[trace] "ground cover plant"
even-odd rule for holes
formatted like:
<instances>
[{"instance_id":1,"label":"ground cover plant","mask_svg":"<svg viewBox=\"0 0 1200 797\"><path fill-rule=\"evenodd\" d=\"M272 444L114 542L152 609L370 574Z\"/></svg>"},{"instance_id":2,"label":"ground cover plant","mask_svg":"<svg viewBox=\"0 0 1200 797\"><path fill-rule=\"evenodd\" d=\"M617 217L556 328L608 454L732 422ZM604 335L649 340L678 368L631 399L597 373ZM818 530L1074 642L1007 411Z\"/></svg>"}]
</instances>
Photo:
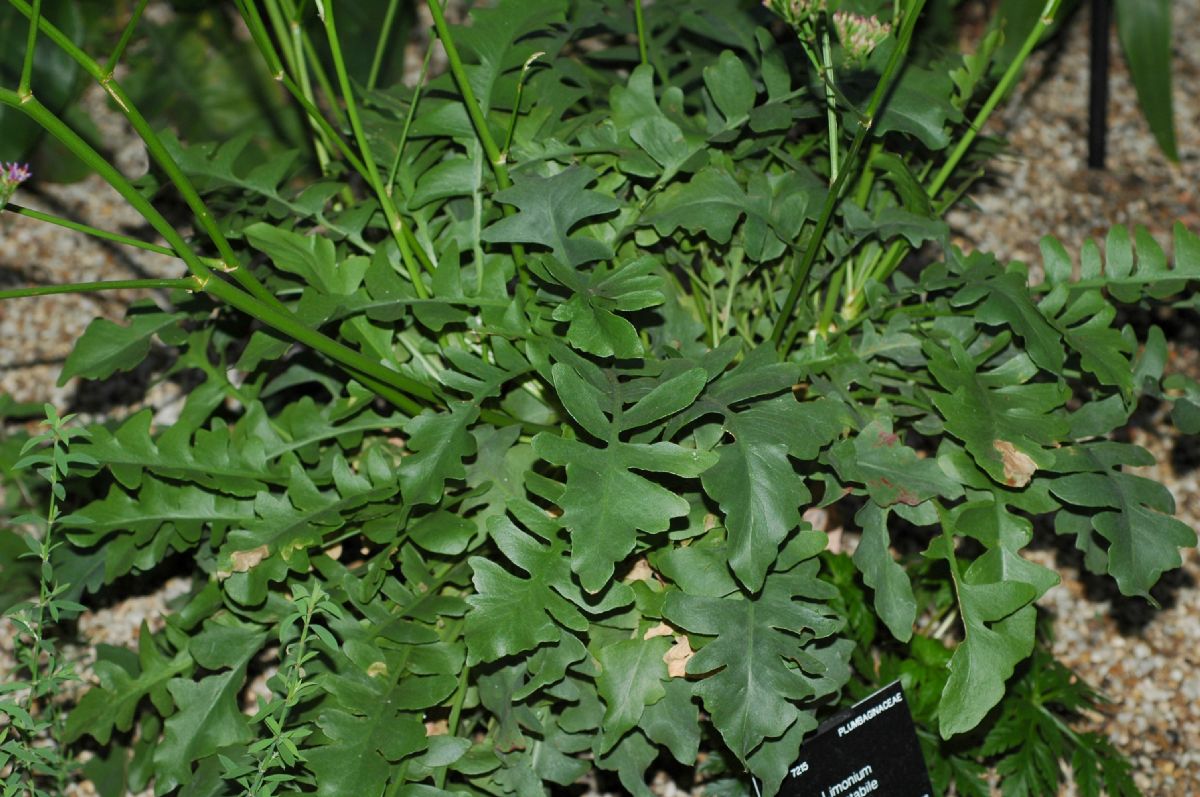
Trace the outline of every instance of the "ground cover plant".
<instances>
[{"instance_id":1,"label":"ground cover plant","mask_svg":"<svg viewBox=\"0 0 1200 797\"><path fill-rule=\"evenodd\" d=\"M1164 332L1119 321L1125 311L1171 302L1183 313L1200 272L1200 238L1178 227L1171 260L1145 230L1119 228L1073 257L1047 238L1038 282L1025 267L953 248L943 219L999 145L978 135L1059 9L1048 0L1011 48L1002 17L969 55L953 49L952 3L792 0L765 7L726 0L502 0L451 26L436 1L427 5L449 68L404 85L391 39L399 4L241 0L214 10L275 85L267 124L246 116L242 133L196 141L176 108L142 114L154 76L129 76L146 93L131 95L113 70L154 50L139 46L140 1L97 60L58 25L49 3L6 0L26 35L0 104L37 124L137 209L164 243L156 245L22 207L13 192L36 174L16 163L3 172L5 210L180 258L180 278L0 290L2 298L135 286L160 289L164 302L131 305L125 324L95 320L64 365L62 378L107 379L159 351L189 393L177 420L156 426L151 410L77 431L51 407L45 435L0 440L8 505L37 504L34 469L50 484L44 519L0 537L0 564L11 604L22 670L0 696L0 772L7 794L58 794L81 750L100 793L403 795L563 793L592 778L637 795L660 767L712 794L773 794L819 719L896 677L905 684L937 789L986 795L991 770L1006 794L1053 794L1067 771L1083 794L1135 794L1128 766L1103 738L1073 729L1072 718L1101 699L1047 654L1034 602L1060 577L1022 556L1038 522L1068 539L1127 595L1144 597L1195 539L1162 485L1124 471L1150 456L1117 436L1141 401L1170 401L1180 434L1200 432L1200 385L1164 375ZM54 643L80 610L145 576L186 572L192 585L157 632L143 626L136 650L99 646L90 690L70 706L49 696L75 677ZM147 146L155 168L135 184L38 96L42 52L59 52L101 85ZM822 512L860 538L852 556L831 545Z\"/></svg>"}]
</instances>

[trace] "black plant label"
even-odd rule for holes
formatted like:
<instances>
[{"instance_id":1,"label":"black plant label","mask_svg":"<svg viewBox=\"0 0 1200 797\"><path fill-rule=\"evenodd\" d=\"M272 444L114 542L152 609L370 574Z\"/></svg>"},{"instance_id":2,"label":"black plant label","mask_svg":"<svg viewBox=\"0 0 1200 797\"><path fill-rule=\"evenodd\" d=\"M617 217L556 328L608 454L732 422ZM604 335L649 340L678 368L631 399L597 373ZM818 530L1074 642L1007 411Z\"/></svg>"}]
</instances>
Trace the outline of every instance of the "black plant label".
<instances>
[{"instance_id":1,"label":"black plant label","mask_svg":"<svg viewBox=\"0 0 1200 797\"><path fill-rule=\"evenodd\" d=\"M781 797L932 797L933 792L905 696L898 680L822 724L815 735L801 747L799 758L786 777L780 791Z\"/></svg>"}]
</instances>

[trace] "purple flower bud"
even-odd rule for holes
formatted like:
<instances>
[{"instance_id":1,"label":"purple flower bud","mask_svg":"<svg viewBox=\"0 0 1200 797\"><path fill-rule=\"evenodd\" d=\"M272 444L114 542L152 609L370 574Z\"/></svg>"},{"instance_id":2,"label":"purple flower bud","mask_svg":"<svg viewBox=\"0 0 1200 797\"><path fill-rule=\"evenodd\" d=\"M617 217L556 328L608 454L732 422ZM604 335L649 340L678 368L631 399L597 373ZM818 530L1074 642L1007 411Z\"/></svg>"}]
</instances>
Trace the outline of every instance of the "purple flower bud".
<instances>
[{"instance_id":1,"label":"purple flower bud","mask_svg":"<svg viewBox=\"0 0 1200 797\"><path fill-rule=\"evenodd\" d=\"M20 184L31 178L32 174L28 164L10 163L0 163L0 211L6 205Z\"/></svg>"},{"instance_id":2,"label":"purple flower bud","mask_svg":"<svg viewBox=\"0 0 1200 797\"><path fill-rule=\"evenodd\" d=\"M14 187L26 181L32 176L32 172L27 164L21 164L14 162L3 164L3 175L0 179Z\"/></svg>"}]
</instances>

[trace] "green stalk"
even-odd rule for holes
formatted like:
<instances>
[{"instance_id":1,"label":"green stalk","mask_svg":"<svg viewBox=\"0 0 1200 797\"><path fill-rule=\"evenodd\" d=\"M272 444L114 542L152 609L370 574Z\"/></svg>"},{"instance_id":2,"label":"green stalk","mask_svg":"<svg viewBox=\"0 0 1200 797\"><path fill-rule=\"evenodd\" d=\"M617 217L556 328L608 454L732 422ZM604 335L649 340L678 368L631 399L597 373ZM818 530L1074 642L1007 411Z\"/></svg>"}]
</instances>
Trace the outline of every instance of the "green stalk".
<instances>
[{"instance_id":1,"label":"green stalk","mask_svg":"<svg viewBox=\"0 0 1200 797\"><path fill-rule=\"evenodd\" d=\"M4 211L30 218L89 235L96 238L180 259L180 254L171 248L148 242L118 233L107 231L65 218L33 209L10 202L5 206ZM198 257L200 261L212 268L220 268L222 261L214 258Z\"/></svg>"},{"instance_id":2,"label":"green stalk","mask_svg":"<svg viewBox=\"0 0 1200 797\"><path fill-rule=\"evenodd\" d=\"M519 114L526 79L533 63L545 53L537 52L530 56L525 62L520 73L513 101L513 112L509 121L501 154L501 158L507 163L508 153L511 147Z\"/></svg>"},{"instance_id":3,"label":"green stalk","mask_svg":"<svg viewBox=\"0 0 1200 797\"><path fill-rule=\"evenodd\" d=\"M91 76L95 79L117 104L126 118L142 139L151 155L168 176L216 247L229 272L252 295L267 304L278 304L278 300L247 270L240 268L240 262L204 202L170 155L159 138L111 74L106 74L96 62L46 19L37 19L35 12L24 0L9 0L10 4L32 20L37 20L37 27ZM28 102L32 95L22 95Z\"/></svg>"},{"instance_id":4,"label":"green stalk","mask_svg":"<svg viewBox=\"0 0 1200 797\"><path fill-rule=\"evenodd\" d=\"M794 260L793 281L773 328L770 339L778 349L801 292L804 288L839 200L840 193L877 114L895 79L909 47L917 20L926 0L912 0L895 46L873 93L863 120L856 133L839 174L831 186L807 248L802 256Z\"/></svg>"},{"instance_id":5,"label":"green stalk","mask_svg":"<svg viewBox=\"0 0 1200 797\"><path fill-rule=\"evenodd\" d=\"M292 49L284 47L284 57L288 62L288 69L301 73L302 84L298 84L288 73L255 5L238 0L238 6L256 44L274 78L283 85L304 110L323 139L312 142L320 160L324 147L335 146L355 171L366 177L366 170L361 161L338 132L334 129L315 104L307 69L295 61ZM283 26L282 21L275 28Z\"/></svg>"},{"instance_id":6,"label":"green stalk","mask_svg":"<svg viewBox=\"0 0 1200 797\"><path fill-rule=\"evenodd\" d=\"M389 369L340 343L301 324L275 298L270 305L260 301L218 278L214 279L214 273L195 253L182 237L147 199L140 194L127 179L63 122L31 95L23 99L16 92L0 88L0 103L21 110L50 133L103 178L171 245L184 261L192 275L193 288L205 291L252 317L256 318L297 341L322 353L351 370L365 376L362 382L398 407L410 413L419 413L422 407L399 390L429 401L436 397L425 385Z\"/></svg>"},{"instance_id":7,"label":"green stalk","mask_svg":"<svg viewBox=\"0 0 1200 797\"><path fill-rule=\"evenodd\" d=\"M393 195L395 181L411 127L421 96L421 92L426 79L433 50L433 40L431 39L426 49L417 82L414 87L413 94L397 146L397 150L390 169L385 187L388 197Z\"/></svg>"},{"instance_id":8,"label":"green stalk","mask_svg":"<svg viewBox=\"0 0 1200 797\"><path fill-rule=\"evenodd\" d=\"M325 118L318 111L315 116L309 111L310 124L314 124L317 137L314 141L314 150L323 174L328 174L330 141L341 139L327 124L321 125ZM307 107L316 109L315 100L307 59L301 55L295 59L295 67L299 80L299 89ZM303 29L299 19L293 18L290 23L293 52L299 54L303 53ZM313 122L318 118L322 122Z\"/></svg>"},{"instance_id":9,"label":"green stalk","mask_svg":"<svg viewBox=\"0 0 1200 797\"><path fill-rule=\"evenodd\" d=\"M305 62L296 63L288 53L292 51L284 48L284 55L293 69L300 72L303 85L298 85L292 77L288 75L255 7L240 0L238 4L244 19L277 81L281 83L306 112L312 123L320 129L327 147L331 144L338 150L354 170L370 183L369 173L365 165L345 140L333 127L316 105ZM422 266L432 274L434 265L409 228L405 225L404 234ZM313 141L319 160L322 154L321 142ZM407 123L401 141L407 136ZM392 195L390 182L386 194ZM281 20L275 28L285 27ZM398 164L398 159L393 167L392 177ZM427 50L426 66L431 52ZM256 29L260 30L261 35L255 35Z\"/></svg>"},{"instance_id":10,"label":"green stalk","mask_svg":"<svg viewBox=\"0 0 1200 797\"><path fill-rule=\"evenodd\" d=\"M427 4L433 18L438 37L442 43L450 63L450 67L469 116L490 162L500 188L505 189L512 185L502 154L493 137L482 109L476 98L467 75L461 58L447 24L441 7L437 0L427 0Z\"/></svg>"},{"instance_id":11,"label":"green stalk","mask_svg":"<svg viewBox=\"0 0 1200 797\"><path fill-rule=\"evenodd\" d=\"M275 725L278 730L273 733L271 744L259 762L253 783L243 793L244 797L258 795L270 768L277 758L282 735L292 708L297 703L300 690L303 686L305 673L303 666L311 625L321 594L315 591L307 599L299 638L295 646L293 656L286 679L287 694ZM289 654L285 649L284 656Z\"/></svg>"},{"instance_id":12,"label":"green stalk","mask_svg":"<svg viewBox=\"0 0 1200 797\"><path fill-rule=\"evenodd\" d=\"M429 293L421 277L420 270L405 233L407 226L396 209L391 197L387 195L381 182L376 164L359 115L337 34L334 11L334 0L325 0L323 20L336 74L346 106L346 111L367 171L366 178L374 191L382 208L390 231L398 246L410 279L419 298L429 298Z\"/></svg>"},{"instance_id":13,"label":"green stalk","mask_svg":"<svg viewBox=\"0 0 1200 797\"><path fill-rule=\"evenodd\" d=\"M148 0L139 0L128 23L124 29L120 38L104 69L105 74L112 75L130 41L138 23L148 3Z\"/></svg>"},{"instance_id":14,"label":"green stalk","mask_svg":"<svg viewBox=\"0 0 1200 797\"><path fill-rule=\"evenodd\" d=\"M649 63L647 34L644 21L643 5L642 0L634 0L635 17L635 21L637 33L640 63L643 65Z\"/></svg>"},{"instance_id":15,"label":"green stalk","mask_svg":"<svg viewBox=\"0 0 1200 797\"><path fill-rule=\"evenodd\" d=\"M33 64L39 25L41 17L41 0L34 0L31 14L29 16L30 23L28 29L26 49L19 81L18 92L23 97L31 95L31 85Z\"/></svg>"},{"instance_id":16,"label":"green stalk","mask_svg":"<svg viewBox=\"0 0 1200 797\"><path fill-rule=\"evenodd\" d=\"M838 176L839 160L839 134L836 110L836 102L833 85L832 50L828 25L823 25L822 33L821 67L824 77L827 123L827 130L830 165L830 181L836 181Z\"/></svg>"},{"instance_id":17,"label":"green stalk","mask_svg":"<svg viewBox=\"0 0 1200 797\"><path fill-rule=\"evenodd\" d=\"M194 289L196 284L193 278L180 278L178 279L146 279L118 280L37 286L23 288L0 290L0 300L41 296L80 293L93 293L111 290L134 289Z\"/></svg>"},{"instance_id":18,"label":"green stalk","mask_svg":"<svg viewBox=\"0 0 1200 797\"><path fill-rule=\"evenodd\" d=\"M115 189L167 242L184 261L193 275L205 280L212 276L212 272L182 237L147 199L139 193L125 177L84 140L34 97L28 96L24 98L10 90L0 88L0 104L5 104L23 112L56 138Z\"/></svg>"},{"instance_id":19,"label":"green stalk","mask_svg":"<svg viewBox=\"0 0 1200 797\"><path fill-rule=\"evenodd\" d=\"M936 174L927 189L928 196L935 201L992 114L1018 78L1025 62L1047 28L1052 25L1062 0L1047 0L1039 19L1024 41L1018 53L984 103L946 161ZM908 250L907 242L901 239L892 245L879 267L871 277L881 282L889 277L898 267ZM848 307L848 313L855 314L861 307L861 297ZM939 218L949 207L953 201L937 203ZM954 200L964 192L965 188L953 194Z\"/></svg>"},{"instance_id":20,"label":"green stalk","mask_svg":"<svg viewBox=\"0 0 1200 797\"><path fill-rule=\"evenodd\" d=\"M336 100L338 93L335 89L327 73L307 31L301 26L301 39L303 54L297 53L298 59L302 56L328 101L328 107L338 127L343 128L348 127L348 121L341 111ZM306 4L303 0L299 8L291 0L281 0L284 9L290 19L299 20L301 12Z\"/></svg>"},{"instance_id":21,"label":"green stalk","mask_svg":"<svg viewBox=\"0 0 1200 797\"><path fill-rule=\"evenodd\" d=\"M1052 24L1062 0L1047 0L1038 20L1024 41L1018 53L971 123L945 163L934 178L928 189L929 196L935 199L966 153L999 103L1008 92L1019 76L1026 60L1047 28Z\"/></svg>"},{"instance_id":22,"label":"green stalk","mask_svg":"<svg viewBox=\"0 0 1200 797\"><path fill-rule=\"evenodd\" d=\"M431 13L439 39L442 43L450 63L450 67L466 109L489 161L498 185L501 190L511 187L512 183L506 164L506 159L494 140L481 106L477 100L438 0L427 0L427 5ZM527 279L524 248L521 244L512 244L512 251L518 274L522 281ZM503 205L504 216L510 216L515 210L511 205Z\"/></svg>"},{"instance_id":23,"label":"green stalk","mask_svg":"<svg viewBox=\"0 0 1200 797\"><path fill-rule=\"evenodd\" d=\"M400 373L389 369L341 343L303 325L288 313L260 303L228 283L215 278L205 283L195 279L196 286L246 314L259 320L297 341L325 355L347 367L369 387L377 392L387 389L379 394L409 414L419 414L423 407L404 393L429 401L437 399L432 391L423 384Z\"/></svg>"},{"instance_id":24,"label":"green stalk","mask_svg":"<svg viewBox=\"0 0 1200 797\"><path fill-rule=\"evenodd\" d=\"M377 84L378 77L382 64L386 44L394 22L398 6L398 0L389 0L375 49L366 85L368 91L374 89Z\"/></svg>"}]
</instances>

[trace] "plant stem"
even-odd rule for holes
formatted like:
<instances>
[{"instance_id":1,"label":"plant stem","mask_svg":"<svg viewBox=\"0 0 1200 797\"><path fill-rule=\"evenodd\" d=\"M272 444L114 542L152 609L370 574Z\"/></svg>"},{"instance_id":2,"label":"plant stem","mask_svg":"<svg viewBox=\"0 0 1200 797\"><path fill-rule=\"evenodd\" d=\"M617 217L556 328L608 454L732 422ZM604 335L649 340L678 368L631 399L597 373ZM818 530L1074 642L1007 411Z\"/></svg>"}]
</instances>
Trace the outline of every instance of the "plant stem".
<instances>
[{"instance_id":1,"label":"plant stem","mask_svg":"<svg viewBox=\"0 0 1200 797\"><path fill-rule=\"evenodd\" d=\"M80 293L93 293L111 290L138 289L191 289L195 287L195 281L191 278L182 278L178 279L140 279L103 281L37 286L22 288L0 290L0 300L41 296Z\"/></svg>"},{"instance_id":2,"label":"plant stem","mask_svg":"<svg viewBox=\"0 0 1200 797\"><path fill-rule=\"evenodd\" d=\"M984 103L946 161L934 177L927 189L927 194L934 202L939 217L948 209L953 201L937 202L939 195L999 103L1009 91L1018 77L1025 62L1047 28L1054 22L1061 0L1047 0L1039 19L1024 41L1018 53ZM889 249L887 255L870 277L880 282L886 280L899 266L909 248L904 239L898 239ZM861 307L861 297L847 308L848 314L855 315ZM965 187L951 195L951 200L956 199L965 191Z\"/></svg>"},{"instance_id":3,"label":"plant stem","mask_svg":"<svg viewBox=\"0 0 1200 797\"><path fill-rule=\"evenodd\" d=\"M385 49L395 18L399 3L398 0L389 0L376 45L366 85L368 91L373 90L376 86L383 59Z\"/></svg>"},{"instance_id":4,"label":"plant stem","mask_svg":"<svg viewBox=\"0 0 1200 797\"><path fill-rule=\"evenodd\" d=\"M31 96L31 87L32 73L37 37L41 15L41 0L33 0L32 12L29 16L30 23L28 28L27 41L17 93L23 97Z\"/></svg>"},{"instance_id":5,"label":"plant stem","mask_svg":"<svg viewBox=\"0 0 1200 797\"><path fill-rule=\"evenodd\" d=\"M104 68L104 73L110 76L114 72L133 34L148 3L148 0L138 0L130 19L123 31L119 40Z\"/></svg>"},{"instance_id":6,"label":"plant stem","mask_svg":"<svg viewBox=\"0 0 1200 797\"><path fill-rule=\"evenodd\" d=\"M464 104L501 190L511 187L512 183L504 158L492 135L482 108L477 100L438 0L427 0L427 5L432 15L437 33L450 63L450 67ZM515 243L512 248L514 260L518 267L518 271L524 278L525 272L524 246ZM506 217L515 210L509 205L503 205Z\"/></svg>"},{"instance_id":7,"label":"plant stem","mask_svg":"<svg viewBox=\"0 0 1200 797\"><path fill-rule=\"evenodd\" d=\"M171 248L148 242L125 235L104 230L69 219L9 202L4 209L7 212L45 222L86 234L101 239L172 257L181 258L180 254ZM218 259L198 257L200 261L213 268L220 268L223 262Z\"/></svg>"},{"instance_id":8,"label":"plant stem","mask_svg":"<svg viewBox=\"0 0 1200 797\"><path fill-rule=\"evenodd\" d=\"M116 103L125 117L142 139L151 155L167 175L217 248L226 268L243 287L260 301L267 304L278 304L278 300L247 270L240 268L239 261L206 205L166 149L159 138L111 74L106 74L96 62L46 19L38 19L33 9L23 0L9 0L10 4L32 20L36 20L39 29L101 85ZM32 95L18 94L23 103L32 104ZM39 104L42 112L51 113ZM84 146L91 148L79 139Z\"/></svg>"},{"instance_id":9,"label":"plant stem","mask_svg":"<svg viewBox=\"0 0 1200 797\"><path fill-rule=\"evenodd\" d=\"M286 682L288 692L276 723L279 730L273 734L272 742L265 755L259 762L253 783L243 794L247 796L258 795L269 770L276 757L289 714L298 697L299 691L303 685L303 668L308 638L313 617L321 594L315 592L307 597L300 636L296 644Z\"/></svg>"},{"instance_id":10,"label":"plant stem","mask_svg":"<svg viewBox=\"0 0 1200 797\"><path fill-rule=\"evenodd\" d=\"M262 302L218 278L152 204L135 189L129 181L86 142L32 96L22 100L14 91L0 88L0 103L19 109L31 117L98 173L131 204L178 253L192 273L192 287L209 293L250 316L258 319L298 341L324 354L362 376L364 383L401 409L412 414L419 413L422 407L400 391L428 400L434 400L434 394L425 385L389 369L342 344L301 324L273 295L271 304Z\"/></svg>"},{"instance_id":11,"label":"plant stem","mask_svg":"<svg viewBox=\"0 0 1200 797\"><path fill-rule=\"evenodd\" d=\"M644 65L649 63L648 52L647 32L645 26L642 0L634 0L635 20L638 42L640 63Z\"/></svg>"},{"instance_id":12,"label":"plant stem","mask_svg":"<svg viewBox=\"0 0 1200 797\"><path fill-rule=\"evenodd\" d=\"M825 88L828 145L829 149L830 175L831 181L836 181L838 177L839 161L839 138L838 123L836 111L836 102L833 87L832 50L828 26L824 24L822 32L821 68L823 73L823 84Z\"/></svg>"},{"instance_id":13,"label":"plant stem","mask_svg":"<svg viewBox=\"0 0 1200 797\"><path fill-rule=\"evenodd\" d=\"M1017 55L1009 65L1001 79L994 88L958 143L929 186L928 193L931 198L935 199L966 153L999 103L1008 92L1019 76L1025 62L1045 31L1052 23L1062 0L1047 0L1038 20L1024 41Z\"/></svg>"},{"instance_id":14,"label":"plant stem","mask_svg":"<svg viewBox=\"0 0 1200 797\"><path fill-rule=\"evenodd\" d=\"M435 394L423 384L400 373L389 369L341 343L303 325L287 312L260 303L224 281L213 279L205 283L195 280L196 286L252 317L256 318L301 343L322 353L352 370L372 389L387 388L387 393L380 393L399 408L411 414L417 414L424 408L403 393L407 393L425 400L435 400Z\"/></svg>"},{"instance_id":15,"label":"plant stem","mask_svg":"<svg viewBox=\"0 0 1200 797\"><path fill-rule=\"evenodd\" d=\"M433 50L433 39L431 38L424 55L422 64L405 119L400 138L397 144L396 154L388 174L388 179L385 185L385 190L388 196L393 196L395 181L409 134L421 96L422 89L426 79Z\"/></svg>"},{"instance_id":16,"label":"plant stem","mask_svg":"<svg viewBox=\"0 0 1200 797\"><path fill-rule=\"evenodd\" d=\"M771 336L772 343L778 348L782 340L801 292L804 288L838 202L844 183L882 104L897 76L911 41L917 20L926 0L913 0L908 9L895 46L871 97L867 110L844 160L842 168L829 190L819 218L803 256L794 260L793 281L773 328Z\"/></svg>"},{"instance_id":17,"label":"plant stem","mask_svg":"<svg viewBox=\"0 0 1200 797\"><path fill-rule=\"evenodd\" d=\"M334 11L335 0L325 0L324 24L336 74L346 106L346 112L367 172L366 178L374 191L384 213L389 229L398 247L410 279L419 298L429 298L429 293L421 276L419 267L409 244L409 238L406 234L406 225L396 209L391 197L384 191L369 143L361 122L337 34Z\"/></svg>"}]
</instances>

